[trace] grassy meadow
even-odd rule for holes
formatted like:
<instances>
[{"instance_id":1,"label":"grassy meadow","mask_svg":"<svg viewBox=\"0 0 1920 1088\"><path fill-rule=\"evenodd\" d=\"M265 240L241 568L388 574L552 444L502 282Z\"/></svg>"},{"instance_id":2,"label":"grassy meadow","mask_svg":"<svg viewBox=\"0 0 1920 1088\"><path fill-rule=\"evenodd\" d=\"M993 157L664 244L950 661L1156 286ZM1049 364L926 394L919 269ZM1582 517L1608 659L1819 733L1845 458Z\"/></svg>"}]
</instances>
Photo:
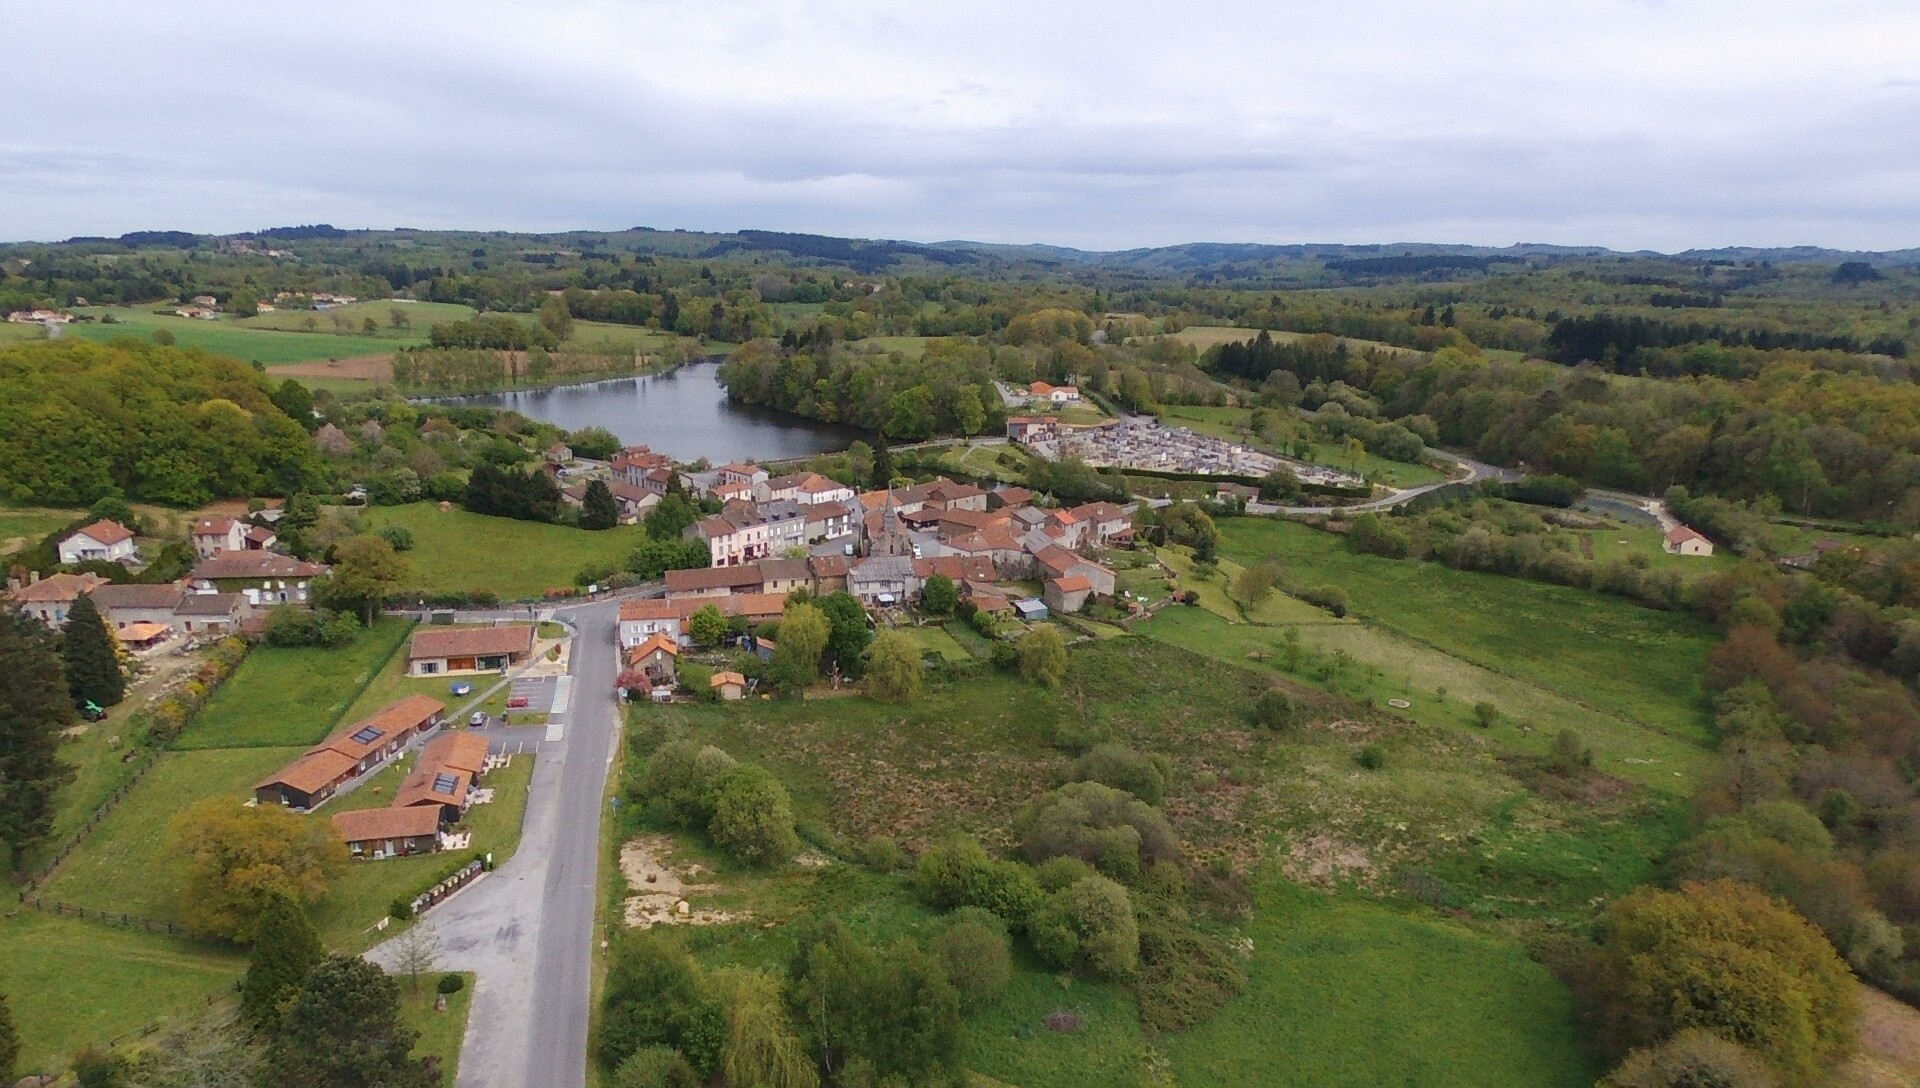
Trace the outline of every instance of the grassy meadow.
<instances>
[{"instance_id":1,"label":"grassy meadow","mask_svg":"<svg viewBox=\"0 0 1920 1088\"><path fill-rule=\"evenodd\" d=\"M421 975L417 988L409 978L400 980L402 1022L420 1034L410 1055L416 1059L432 1056L439 1057L443 1086L456 1084L459 1060L470 1009L475 976L469 972L462 973L467 983L462 989L447 997L447 1009L437 1011L435 985L444 972Z\"/></svg>"},{"instance_id":2,"label":"grassy meadow","mask_svg":"<svg viewBox=\"0 0 1920 1088\"><path fill-rule=\"evenodd\" d=\"M231 950L18 909L0 920L0 992L7 993L22 1047L16 1074L62 1070L75 1052L137 1030L161 1017L195 1015L205 1010L210 999L226 999L245 968L245 957Z\"/></svg>"},{"instance_id":3,"label":"grassy meadow","mask_svg":"<svg viewBox=\"0 0 1920 1088\"><path fill-rule=\"evenodd\" d=\"M1591 1085L1600 1071L1586 1052L1569 994L1550 973L1512 945L1445 921L1407 916L1377 906L1272 887L1263 891L1248 935L1253 941L1252 986L1211 1021L1161 1043L1184 1088L1228 1088L1256 1084L1284 1088L1371 1088L1389 1084L1439 1088L1550 1088Z\"/></svg>"},{"instance_id":4,"label":"grassy meadow","mask_svg":"<svg viewBox=\"0 0 1920 1088\"><path fill-rule=\"evenodd\" d=\"M254 651L175 742L175 750L314 745L347 720L346 712L367 685L398 652L413 627L409 620L384 616L342 650L261 646Z\"/></svg>"},{"instance_id":5,"label":"grassy meadow","mask_svg":"<svg viewBox=\"0 0 1920 1088\"><path fill-rule=\"evenodd\" d=\"M913 849L960 829L1005 848L1016 814L1064 776L1075 749L1108 739L1167 756L1174 768L1164 810L1195 858L1230 860L1260 886L1256 915L1239 930L1252 944L1250 990L1190 1033L1144 1035L1128 987L1057 975L1021 954L1008 995L968 1018L968 1063L979 1075L1025 1088L1135 1082L1154 1070L1183 1085L1507 1084L1583 1088L1595 1077L1571 1018L1571 996L1552 975L1526 957L1515 937L1538 925L1584 922L1597 901L1625 891L1678 835L1671 797L1600 774L1583 791L1552 788L1538 761L1467 729L1400 717L1247 663L1178 648L1149 626L1151 638L1118 636L1075 647L1066 685L1051 692L986 669L901 707L857 698L631 708L629 734L636 754L669 737L689 736L773 769L791 790L803 833L811 842L853 844L882 833ZM907 881L843 864L755 873L689 835L673 835L675 862L708 865L715 888L695 905L749 916L751 922L681 931L708 963L779 963L787 939L774 923L827 909L873 940L933 932L938 921L915 901ZM1314 724L1278 736L1249 727L1246 709L1262 683L1291 686ZM1381 770L1359 771L1354 754L1370 744L1387 753ZM1078 1031L1055 1033L1042 1020L1064 1010L1082 1018ZM1204 607L1168 613L1238 630ZM1432 904L1453 908L1458 920L1437 920Z\"/></svg>"},{"instance_id":6,"label":"grassy meadow","mask_svg":"<svg viewBox=\"0 0 1920 1088\"><path fill-rule=\"evenodd\" d=\"M432 326L470 319L478 313L473 307L462 304L400 301L376 299L352 303L326 311L280 309L248 318L232 319L234 325L246 329L285 332L321 332L334 337L335 316L345 320L356 336L386 341L388 349L424 343ZM394 327L392 316L396 312L404 316L407 323L401 327ZM377 324L374 333L366 334L364 323L369 318Z\"/></svg>"},{"instance_id":7,"label":"grassy meadow","mask_svg":"<svg viewBox=\"0 0 1920 1088\"><path fill-rule=\"evenodd\" d=\"M493 591L503 600L536 599L551 588L572 586L574 575L589 566L621 565L641 540L644 531L632 525L599 531L480 515L459 509L443 512L432 502L402 506L368 508L363 515L368 530L376 531L395 524L412 531L417 546L405 555L414 570L413 586L428 593Z\"/></svg>"},{"instance_id":8,"label":"grassy meadow","mask_svg":"<svg viewBox=\"0 0 1920 1088\"><path fill-rule=\"evenodd\" d=\"M250 326L226 316L212 321L152 313L152 308L82 308L79 313L100 316L111 313L115 323L88 322L71 325L66 335L104 343L123 337L150 338L156 329L170 331L179 347L199 349L267 366L389 354L402 342L383 337L329 332L280 331ZM424 337L424 329L417 331L410 342L417 342ZM316 315L327 329L326 315Z\"/></svg>"},{"instance_id":9,"label":"grassy meadow","mask_svg":"<svg viewBox=\"0 0 1920 1088\"><path fill-rule=\"evenodd\" d=\"M1487 669L1520 679L1623 719L1638 722L1698 745L1712 742L1702 678L1707 653L1717 638L1711 629L1691 616L1654 610L1582 590L1475 572L1456 571L1439 564L1352 554L1341 537L1297 524L1260 519L1225 519L1220 522L1220 554L1245 564L1274 558L1303 585L1338 584L1348 592L1351 612L1375 625Z\"/></svg>"}]
</instances>

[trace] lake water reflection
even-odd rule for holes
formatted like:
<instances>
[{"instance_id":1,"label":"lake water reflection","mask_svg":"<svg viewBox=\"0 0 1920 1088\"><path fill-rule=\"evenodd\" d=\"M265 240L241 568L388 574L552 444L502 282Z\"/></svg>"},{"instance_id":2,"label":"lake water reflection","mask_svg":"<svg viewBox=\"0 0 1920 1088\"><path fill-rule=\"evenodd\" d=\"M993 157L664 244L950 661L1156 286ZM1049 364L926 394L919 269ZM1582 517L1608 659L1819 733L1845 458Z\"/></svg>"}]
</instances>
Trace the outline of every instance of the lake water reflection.
<instances>
[{"instance_id":1,"label":"lake water reflection","mask_svg":"<svg viewBox=\"0 0 1920 1088\"><path fill-rule=\"evenodd\" d=\"M434 399L438 403L501 407L574 431L591 426L606 427L628 444L645 444L685 462L704 457L716 463L737 460L776 460L844 449L861 434L852 429L730 404L717 379L719 366L714 362L701 362L667 374L531 390Z\"/></svg>"}]
</instances>

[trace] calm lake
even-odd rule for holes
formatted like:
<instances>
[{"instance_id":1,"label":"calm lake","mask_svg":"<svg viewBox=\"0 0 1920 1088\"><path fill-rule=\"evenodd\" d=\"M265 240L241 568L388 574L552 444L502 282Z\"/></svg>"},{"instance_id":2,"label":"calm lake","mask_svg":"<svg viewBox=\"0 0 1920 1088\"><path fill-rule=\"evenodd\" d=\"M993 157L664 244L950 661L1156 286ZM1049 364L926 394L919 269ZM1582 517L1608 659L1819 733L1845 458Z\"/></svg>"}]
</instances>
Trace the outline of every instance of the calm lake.
<instances>
[{"instance_id":1,"label":"calm lake","mask_svg":"<svg viewBox=\"0 0 1920 1088\"><path fill-rule=\"evenodd\" d=\"M704 457L717 464L735 460L776 460L844 449L860 434L855 430L730 404L717 379L718 363L703 361L663 375L605 381L532 390L433 399L439 403L502 407L573 431L594 425L610 430L628 444L645 444L685 462Z\"/></svg>"}]
</instances>

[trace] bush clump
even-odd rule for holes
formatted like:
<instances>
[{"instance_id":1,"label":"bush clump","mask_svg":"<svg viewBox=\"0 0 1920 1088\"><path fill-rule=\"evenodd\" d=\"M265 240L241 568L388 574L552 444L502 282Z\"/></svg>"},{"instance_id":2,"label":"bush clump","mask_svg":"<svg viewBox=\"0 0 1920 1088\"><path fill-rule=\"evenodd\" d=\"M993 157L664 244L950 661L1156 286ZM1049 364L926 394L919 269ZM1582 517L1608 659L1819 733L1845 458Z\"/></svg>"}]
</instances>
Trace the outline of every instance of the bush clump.
<instances>
[{"instance_id":1,"label":"bush clump","mask_svg":"<svg viewBox=\"0 0 1920 1088\"><path fill-rule=\"evenodd\" d=\"M1127 792L1149 805L1160 805L1171 779L1172 766L1167 757L1157 754L1144 754L1119 744L1099 744L1077 759L1071 771L1071 780L1095 782Z\"/></svg>"},{"instance_id":2,"label":"bush clump","mask_svg":"<svg viewBox=\"0 0 1920 1088\"><path fill-rule=\"evenodd\" d=\"M922 899L935 908L946 910L974 906L988 911L1014 927L1023 927L1044 895L1031 869L1021 864L992 858L976 840L959 836L926 850L918 860L915 873L916 884Z\"/></svg>"},{"instance_id":3,"label":"bush clump","mask_svg":"<svg viewBox=\"0 0 1920 1088\"><path fill-rule=\"evenodd\" d=\"M1117 879L1132 882L1150 867L1160 861L1178 861L1183 854L1177 837L1161 812L1130 794L1097 782L1074 782L1053 791L1025 810L1016 826L1026 855L1034 864L1058 857L1074 857Z\"/></svg>"},{"instance_id":4,"label":"bush clump","mask_svg":"<svg viewBox=\"0 0 1920 1088\"><path fill-rule=\"evenodd\" d=\"M1105 877L1094 874L1048 896L1034 913L1028 934L1041 959L1063 969L1086 969L1114 978L1129 978L1139 966L1139 931L1130 899L1124 887Z\"/></svg>"},{"instance_id":5,"label":"bush clump","mask_svg":"<svg viewBox=\"0 0 1920 1088\"><path fill-rule=\"evenodd\" d=\"M465 980L463 976L457 973L445 973L438 981L436 985L436 992L443 995L450 995L461 991L465 986Z\"/></svg>"}]
</instances>

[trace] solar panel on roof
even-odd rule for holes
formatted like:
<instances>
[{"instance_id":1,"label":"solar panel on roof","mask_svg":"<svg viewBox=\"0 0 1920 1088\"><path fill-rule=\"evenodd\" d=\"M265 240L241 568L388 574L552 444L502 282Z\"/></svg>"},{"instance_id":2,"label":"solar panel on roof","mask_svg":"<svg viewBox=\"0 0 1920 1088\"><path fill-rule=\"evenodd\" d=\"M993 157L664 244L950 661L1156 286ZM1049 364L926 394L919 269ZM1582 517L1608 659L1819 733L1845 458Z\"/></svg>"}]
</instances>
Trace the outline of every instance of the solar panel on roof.
<instances>
[{"instance_id":1,"label":"solar panel on roof","mask_svg":"<svg viewBox=\"0 0 1920 1088\"><path fill-rule=\"evenodd\" d=\"M455 790L457 779L453 774L439 773L435 777L432 787L433 792L451 795Z\"/></svg>"},{"instance_id":2,"label":"solar panel on roof","mask_svg":"<svg viewBox=\"0 0 1920 1088\"><path fill-rule=\"evenodd\" d=\"M383 731L375 727L365 727L353 734L351 739L355 742L363 744L370 743L383 735Z\"/></svg>"}]
</instances>

